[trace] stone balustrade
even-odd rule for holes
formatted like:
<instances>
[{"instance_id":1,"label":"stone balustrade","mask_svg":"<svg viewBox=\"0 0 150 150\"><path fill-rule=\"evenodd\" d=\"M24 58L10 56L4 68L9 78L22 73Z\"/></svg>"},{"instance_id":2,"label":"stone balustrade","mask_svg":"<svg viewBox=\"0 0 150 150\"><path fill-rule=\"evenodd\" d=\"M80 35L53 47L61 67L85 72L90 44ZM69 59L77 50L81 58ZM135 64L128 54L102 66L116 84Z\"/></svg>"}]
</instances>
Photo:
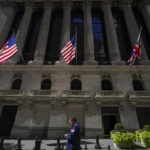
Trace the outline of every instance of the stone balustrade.
<instances>
[{"instance_id":1,"label":"stone balustrade","mask_svg":"<svg viewBox=\"0 0 150 150\"><path fill-rule=\"evenodd\" d=\"M149 104L150 95L150 91L132 91L127 93L129 100L133 102L133 101L136 102L140 102L141 103L146 102L147 103L148 102Z\"/></svg>"},{"instance_id":2,"label":"stone balustrade","mask_svg":"<svg viewBox=\"0 0 150 150\"><path fill-rule=\"evenodd\" d=\"M47 90L30 90L29 93L30 96L55 96L56 94L56 92L55 91Z\"/></svg>"},{"instance_id":3,"label":"stone balustrade","mask_svg":"<svg viewBox=\"0 0 150 150\"><path fill-rule=\"evenodd\" d=\"M131 97L146 97L144 96L149 97L150 97L150 91L130 91L132 92L128 92L128 95Z\"/></svg>"},{"instance_id":4,"label":"stone balustrade","mask_svg":"<svg viewBox=\"0 0 150 150\"><path fill-rule=\"evenodd\" d=\"M55 91L47 90L0 90L0 96L56 96L56 92Z\"/></svg>"},{"instance_id":5,"label":"stone balustrade","mask_svg":"<svg viewBox=\"0 0 150 150\"><path fill-rule=\"evenodd\" d=\"M18 96L23 95L23 92L25 91L21 90L0 90L0 96Z\"/></svg>"},{"instance_id":6,"label":"stone balustrade","mask_svg":"<svg viewBox=\"0 0 150 150\"><path fill-rule=\"evenodd\" d=\"M88 91L74 90L70 90L66 91L63 91L62 96L63 97L90 97L90 92Z\"/></svg>"},{"instance_id":7,"label":"stone balustrade","mask_svg":"<svg viewBox=\"0 0 150 150\"><path fill-rule=\"evenodd\" d=\"M123 92L121 91L98 91L100 92L96 92L96 98L105 97L122 97L123 96Z\"/></svg>"},{"instance_id":8,"label":"stone balustrade","mask_svg":"<svg viewBox=\"0 0 150 150\"><path fill-rule=\"evenodd\" d=\"M100 91L96 92L95 98L97 103L97 105L101 105L101 103L119 103L126 100L125 99L125 98L122 91Z\"/></svg>"}]
</instances>

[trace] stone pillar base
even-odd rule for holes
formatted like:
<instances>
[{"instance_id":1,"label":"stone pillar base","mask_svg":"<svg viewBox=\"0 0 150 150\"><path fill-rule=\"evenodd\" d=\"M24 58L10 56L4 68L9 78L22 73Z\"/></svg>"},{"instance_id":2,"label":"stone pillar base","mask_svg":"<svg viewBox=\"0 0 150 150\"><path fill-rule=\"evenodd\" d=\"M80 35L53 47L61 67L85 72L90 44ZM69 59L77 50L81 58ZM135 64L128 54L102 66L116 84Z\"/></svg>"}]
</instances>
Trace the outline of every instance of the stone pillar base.
<instances>
[{"instance_id":1,"label":"stone pillar base","mask_svg":"<svg viewBox=\"0 0 150 150\"><path fill-rule=\"evenodd\" d=\"M111 61L111 64L114 65L126 65L126 62L124 61Z\"/></svg>"},{"instance_id":2,"label":"stone pillar base","mask_svg":"<svg viewBox=\"0 0 150 150\"><path fill-rule=\"evenodd\" d=\"M29 138L30 131L29 127L13 127L12 131L11 132L10 138L20 138L18 137L25 138Z\"/></svg>"},{"instance_id":3,"label":"stone pillar base","mask_svg":"<svg viewBox=\"0 0 150 150\"><path fill-rule=\"evenodd\" d=\"M98 137L103 138L104 132L102 129L97 129L85 128L85 138L96 138L96 136L100 136Z\"/></svg>"},{"instance_id":4,"label":"stone pillar base","mask_svg":"<svg viewBox=\"0 0 150 150\"><path fill-rule=\"evenodd\" d=\"M8 60L1 65L15 65L16 63L16 62L10 59L11 60Z\"/></svg>"},{"instance_id":5,"label":"stone pillar base","mask_svg":"<svg viewBox=\"0 0 150 150\"><path fill-rule=\"evenodd\" d=\"M26 64L31 65L42 65L43 63L44 62L37 60L33 60L35 61L30 61Z\"/></svg>"},{"instance_id":6,"label":"stone pillar base","mask_svg":"<svg viewBox=\"0 0 150 150\"><path fill-rule=\"evenodd\" d=\"M97 61L93 60L86 60L88 61L84 61L83 64L86 65L97 65L99 63Z\"/></svg>"},{"instance_id":7,"label":"stone pillar base","mask_svg":"<svg viewBox=\"0 0 150 150\"><path fill-rule=\"evenodd\" d=\"M140 63L140 65L150 65L150 60L141 60Z\"/></svg>"},{"instance_id":8,"label":"stone pillar base","mask_svg":"<svg viewBox=\"0 0 150 150\"><path fill-rule=\"evenodd\" d=\"M66 131L66 128L60 128L62 127L58 128L54 128L50 127L52 128L48 128L47 138L50 139L57 139L58 135L59 136L62 138L64 138L64 134L65 134L69 133Z\"/></svg>"},{"instance_id":9,"label":"stone pillar base","mask_svg":"<svg viewBox=\"0 0 150 150\"><path fill-rule=\"evenodd\" d=\"M62 65L67 65L65 61L63 60L59 60L61 61L57 61L56 60L55 65L61 66Z\"/></svg>"}]
</instances>

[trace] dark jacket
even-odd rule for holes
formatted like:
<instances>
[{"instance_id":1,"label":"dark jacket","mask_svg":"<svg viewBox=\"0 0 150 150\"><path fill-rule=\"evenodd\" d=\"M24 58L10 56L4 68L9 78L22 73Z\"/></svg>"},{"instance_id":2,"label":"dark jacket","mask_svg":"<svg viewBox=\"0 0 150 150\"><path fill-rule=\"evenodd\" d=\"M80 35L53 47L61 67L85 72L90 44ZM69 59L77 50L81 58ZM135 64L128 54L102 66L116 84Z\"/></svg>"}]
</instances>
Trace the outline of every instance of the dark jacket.
<instances>
[{"instance_id":1,"label":"dark jacket","mask_svg":"<svg viewBox=\"0 0 150 150\"><path fill-rule=\"evenodd\" d=\"M67 137L67 141L66 150L80 150L80 127L78 123L74 123Z\"/></svg>"}]
</instances>

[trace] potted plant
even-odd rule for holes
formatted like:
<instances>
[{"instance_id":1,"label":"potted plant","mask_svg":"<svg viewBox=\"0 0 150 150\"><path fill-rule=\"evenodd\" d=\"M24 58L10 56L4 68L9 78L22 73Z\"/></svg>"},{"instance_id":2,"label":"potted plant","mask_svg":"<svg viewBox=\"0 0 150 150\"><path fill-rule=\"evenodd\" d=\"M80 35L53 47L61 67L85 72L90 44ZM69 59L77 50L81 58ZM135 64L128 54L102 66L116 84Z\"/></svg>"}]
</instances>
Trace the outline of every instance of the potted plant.
<instances>
[{"instance_id":1,"label":"potted plant","mask_svg":"<svg viewBox=\"0 0 150 150\"><path fill-rule=\"evenodd\" d=\"M125 132L125 130L122 124L120 123L116 123L114 127L114 131L113 129L110 133L110 138L113 139L113 136L115 132Z\"/></svg>"},{"instance_id":2,"label":"potted plant","mask_svg":"<svg viewBox=\"0 0 150 150\"><path fill-rule=\"evenodd\" d=\"M150 147L150 125L144 125L143 131L140 133L141 146L142 145L145 147Z\"/></svg>"},{"instance_id":3,"label":"potted plant","mask_svg":"<svg viewBox=\"0 0 150 150\"><path fill-rule=\"evenodd\" d=\"M113 137L113 141L115 144L114 145L122 149L128 149L133 148L135 144L136 138L135 134L129 132L123 133L119 132L115 132Z\"/></svg>"}]
</instances>

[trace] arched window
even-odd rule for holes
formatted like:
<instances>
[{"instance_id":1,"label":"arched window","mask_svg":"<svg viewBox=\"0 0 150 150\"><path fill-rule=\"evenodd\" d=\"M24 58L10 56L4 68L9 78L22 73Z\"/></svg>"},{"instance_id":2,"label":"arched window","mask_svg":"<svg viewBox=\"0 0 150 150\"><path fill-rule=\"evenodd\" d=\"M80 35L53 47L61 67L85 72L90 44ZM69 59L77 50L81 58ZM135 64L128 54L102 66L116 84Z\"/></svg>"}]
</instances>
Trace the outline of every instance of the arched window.
<instances>
[{"instance_id":1,"label":"arched window","mask_svg":"<svg viewBox=\"0 0 150 150\"><path fill-rule=\"evenodd\" d=\"M51 80L47 79L46 79L42 81L41 86L41 90L50 90L51 88Z\"/></svg>"},{"instance_id":2,"label":"arched window","mask_svg":"<svg viewBox=\"0 0 150 150\"><path fill-rule=\"evenodd\" d=\"M21 79L17 79L13 81L11 89L14 90L19 90L21 88L22 80Z\"/></svg>"},{"instance_id":3,"label":"arched window","mask_svg":"<svg viewBox=\"0 0 150 150\"><path fill-rule=\"evenodd\" d=\"M82 90L82 84L80 80L76 79L75 79L71 81L71 90Z\"/></svg>"},{"instance_id":4,"label":"arched window","mask_svg":"<svg viewBox=\"0 0 150 150\"><path fill-rule=\"evenodd\" d=\"M144 89L143 90L143 85L141 81L137 79L135 79L132 81L133 85L133 89L136 91L143 91Z\"/></svg>"},{"instance_id":5,"label":"arched window","mask_svg":"<svg viewBox=\"0 0 150 150\"><path fill-rule=\"evenodd\" d=\"M102 89L103 90L112 90L112 85L111 81L110 81L106 79L104 79L104 81L103 79L101 83Z\"/></svg>"}]
</instances>

